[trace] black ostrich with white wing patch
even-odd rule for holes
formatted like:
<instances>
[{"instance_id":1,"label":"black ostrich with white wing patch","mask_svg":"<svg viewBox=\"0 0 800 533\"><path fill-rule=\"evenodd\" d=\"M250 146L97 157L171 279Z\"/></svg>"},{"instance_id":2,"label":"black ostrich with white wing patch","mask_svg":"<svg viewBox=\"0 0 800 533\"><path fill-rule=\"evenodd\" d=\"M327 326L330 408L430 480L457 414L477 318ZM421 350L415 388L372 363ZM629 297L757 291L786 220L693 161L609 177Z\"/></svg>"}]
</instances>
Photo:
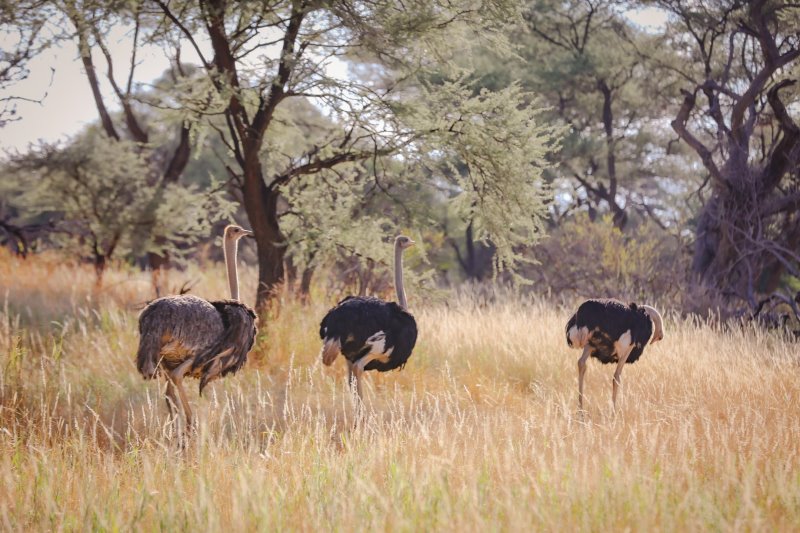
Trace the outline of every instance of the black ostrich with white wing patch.
<instances>
[{"instance_id":1,"label":"black ostrich with white wing patch","mask_svg":"<svg viewBox=\"0 0 800 533\"><path fill-rule=\"evenodd\" d=\"M594 299L583 302L569 320L566 327L566 339L569 347L584 350L578 362L579 370L579 407L583 407L583 383L587 359L592 356L605 364L617 364L613 380L612 400L615 408L618 388L622 369L626 363L633 363L640 358L646 345L663 339L664 333L662 317L652 306L632 304L627 305L615 299Z\"/></svg>"},{"instance_id":2,"label":"black ostrich with white wing patch","mask_svg":"<svg viewBox=\"0 0 800 533\"><path fill-rule=\"evenodd\" d=\"M336 339L340 346L339 350L350 363L354 364L371 353L375 353L376 357L364 365L364 370L375 370L383 372L400 368L404 365L410 356L417 338L417 328L415 318L395 302L386 302L374 297L357 297L349 296L343 300L326 315L320 326L320 336L322 340Z\"/></svg>"},{"instance_id":3,"label":"black ostrich with white wing patch","mask_svg":"<svg viewBox=\"0 0 800 533\"><path fill-rule=\"evenodd\" d=\"M371 370L383 372L403 367L411 355L417 339L417 326L413 315L408 312L402 276L402 251L412 245L414 241L404 236L398 236L395 240L395 283L399 303L385 301L372 297L359 297L349 296L342 300L326 314L320 325L320 337L324 343L320 354L325 365L331 365L340 353L346 358L348 366L348 381L352 384L354 378L358 396L362 396L361 380L364 371Z\"/></svg>"}]
</instances>

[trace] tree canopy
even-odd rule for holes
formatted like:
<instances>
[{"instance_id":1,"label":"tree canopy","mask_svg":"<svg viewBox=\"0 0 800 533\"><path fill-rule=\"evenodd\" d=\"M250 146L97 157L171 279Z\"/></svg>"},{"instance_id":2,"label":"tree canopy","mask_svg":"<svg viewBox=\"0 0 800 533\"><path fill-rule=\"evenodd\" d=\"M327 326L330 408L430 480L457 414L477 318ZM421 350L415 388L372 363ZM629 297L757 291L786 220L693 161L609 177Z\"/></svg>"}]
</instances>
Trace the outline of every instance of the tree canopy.
<instances>
[{"instance_id":1,"label":"tree canopy","mask_svg":"<svg viewBox=\"0 0 800 533\"><path fill-rule=\"evenodd\" d=\"M259 269L258 306L265 305L288 276L306 290L317 267L335 264L364 293L390 264L390 238L401 231L417 236L421 278L447 282L496 276L559 291L592 292L614 279L621 294L661 293L677 299L680 285L700 300L755 307L768 296L791 303L800 283L798 76L800 72L800 9L790 2L720 0L715 2L586 0L342 1L279 0L271 2L212 0L24 0L14 9L2 3L2 22L19 37L0 60L0 87L5 95L24 74L29 59L54 44L75 46L88 81L84 97L97 108L98 126L66 143L19 157L15 168L34 168L42 183L68 180L76 159L91 167L106 159L126 161L127 172L96 172L98 186L133 187L153 214L214 197L207 221L234 216L255 231ZM0 202L0 229L13 240L42 220L48 196L38 186ZM199 233L188 240L153 222L122 255L167 257L207 231L207 223L186 225ZM171 66L158 81L140 79L137 54L148 47L160 47ZM119 27L127 28L129 56L112 54L109 41ZM140 209L133 199L100 234ZM637 23L645 12L658 15L650 26ZM234 213L220 197L223 193L238 207Z\"/></svg>"}]
</instances>

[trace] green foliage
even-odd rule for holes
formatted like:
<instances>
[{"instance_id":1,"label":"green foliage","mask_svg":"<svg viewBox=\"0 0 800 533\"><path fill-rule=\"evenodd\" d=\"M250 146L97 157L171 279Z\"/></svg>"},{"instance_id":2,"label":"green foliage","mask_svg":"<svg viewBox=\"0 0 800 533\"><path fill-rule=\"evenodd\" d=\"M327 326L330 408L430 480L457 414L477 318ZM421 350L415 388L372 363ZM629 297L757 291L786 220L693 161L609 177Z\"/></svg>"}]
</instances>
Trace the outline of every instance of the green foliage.
<instances>
[{"instance_id":1,"label":"green foliage","mask_svg":"<svg viewBox=\"0 0 800 533\"><path fill-rule=\"evenodd\" d=\"M427 87L418 106L411 111L409 120L417 131L427 132L415 147L417 160L427 167L437 167L442 170L433 172L430 178L446 185L456 216L463 221L474 223L476 240L496 246L496 270L513 270L527 259L518 250L535 243L544 233L544 219L551 192L542 179L545 157L555 146L558 129L540 124L541 109L531 105L520 105L532 97L517 85L493 92L485 89L475 94L474 88L461 79Z\"/></svg>"},{"instance_id":2,"label":"green foliage","mask_svg":"<svg viewBox=\"0 0 800 533\"><path fill-rule=\"evenodd\" d=\"M54 224L53 239L60 245L73 250L77 256L93 258L100 276L108 258L130 255L137 257L149 252L181 258L188 246L209 234L212 222L231 214L231 207L220 188L203 191L194 186L187 187L161 183L149 173L148 150L128 141L115 141L91 131L64 148L45 145L13 161L6 186L16 191L13 202L24 207L28 216L47 216Z\"/></svg>"},{"instance_id":3,"label":"green foliage","mask_svg":"<svg viewBox=\"0 0 800 533\"><path fill-rule=\"evenodd\" d=\"M667 51L657 50L653 36L638 28L625 14L631 6L619 2L574 0L567 2L539 0L526 3L523 22L513 30L512 38L517 45L517 55L501 57L491 51L482 51L477 55L475 72L481 86L496 89L517 82L526 90L536 93L547 108L544 117L547 122L566 126L561 151L552 159L553 169L545 174L554 185L558 200L554 206L557 214L578 207L614 213L619 227L624 227L628 217L636 212L649 217L657 217L664 224L685 221L682 199L673 192L694 176L675 167L681 163L669 141L675 135L662 119L664 107L656 103L677 94L674 86L650 75L643 54L663 55Z\"/></svg>"},{"instance_id":4,"label":"green foliage","mask_svg":"<svg viewBox=\"0 0 800 533\"><path fill-rule=\"evenodd\" d=\"M404 227L398 211L407 214L409 223L422 228L444 215L464 222L473 221L477 241L494 243L497 250L496 269L513 271L528 259L519 251L542 237L549 190L542 182L543 158L553 145L556 131L537 122L538 108L519 105L527 96L516 86L497 92L482 91L478 95L463 79L436 85L423 86L419 105L406 104L398 113L402 123L414 131L423 132L398 155L385 157L374 167L363 164L352 164L316 175L298 177L283 189L290 208L282 218L282 227L290 247L290 254L299 266L317 265L346 256L355 257L362 265L370 263L391 267L391 247L385 244Z\"/></svg>"},{"instance_id":5,"label":"green foliage","mask_svg":"<svg viewBox=\"0 0 800 533\"><path fill-rule=\"evenodd\" d=\"M543 148L552 133L536 125L530 96L517 87L479 95L468 82L469 67L453 60L478 45L509 55L508 24L519 19L521 4L507 0L372 2L350 1L327 3L271 2L222 3L222 11L201 9L196 2L180 1L159 4L165 22L153 37L170 43L179 37L195 44L207 33L214 51L203 59L202 79L183 80L170 104L181 118L195 122L194 112L207 118L208 128L224 139L230 183L248 192L248 216L259 239L260 259L275 262L261 267L259 303L281 279L282 258L286 252L296 266L305 267L350 256L362 264L384 264L386 245L401 228L428 226L431 210L416 197L433 198L437 209L453 200L464 223L474 222L479 240L495 240L500 252L497 269L514 269L523 258L514 248L534 241L541 232L547 193L541 185ZM467 118L456 128L445 131L457 117L461 107ZM268 190L263 196L252 195L263 178ZM444 84L428 83L434 77L455 80ZM347 75L341 72L343 58L349 62ZM433 192L446 183L447 192Z\"/></svg>"}]
</instances>

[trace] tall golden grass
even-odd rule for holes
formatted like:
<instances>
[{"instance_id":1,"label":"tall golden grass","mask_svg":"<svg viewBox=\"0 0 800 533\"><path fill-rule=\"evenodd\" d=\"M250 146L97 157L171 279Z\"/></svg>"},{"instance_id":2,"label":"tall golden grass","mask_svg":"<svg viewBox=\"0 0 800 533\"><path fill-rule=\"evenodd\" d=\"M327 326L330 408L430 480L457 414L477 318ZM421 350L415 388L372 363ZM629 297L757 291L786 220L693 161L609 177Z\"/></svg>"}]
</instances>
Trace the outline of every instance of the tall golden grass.
<instances>
[{"instance_id":1,"label":"tall golden grass","mask_svg":"<svg viewBox=\"0 0 800 533\"><path fill-rule=\"evenodd\" d=\"M0 528L11 530L135 529L254 530L557 530L796 530L800 525L800 424L797 345L766 332L714 327L667 313L667 337L623 372L623 404L615 417L610 408L612 368L591 363L587 375L588 414L581 418L576 411L576 359L579 354L566 348L563 329L569 310L540 301L515 298L485 306L463 293L445 303L428 304L424 295L410 295L421 333L415 352L404 371L369 376L364 413L357 412L345 387L344 364L324 368L318 360L318 321L337 296L318 291L307 305L285 297L262 322L257 348L244 370L209 387L203 398L189 391L200 422L197 434L182 451L166 418L162 384L142 381L134 368L138 306L151 297L148 276L116 268L108 273L104 290L95 290L92 270L51 256L21 260L2 254L0 263ZM194 293L211 298L225 296L224 274L219 265L172 275L176 284L183 278L199 278ZM245 295L252 294L254 271L244 270Z\"/></svg>"}]
</instances>

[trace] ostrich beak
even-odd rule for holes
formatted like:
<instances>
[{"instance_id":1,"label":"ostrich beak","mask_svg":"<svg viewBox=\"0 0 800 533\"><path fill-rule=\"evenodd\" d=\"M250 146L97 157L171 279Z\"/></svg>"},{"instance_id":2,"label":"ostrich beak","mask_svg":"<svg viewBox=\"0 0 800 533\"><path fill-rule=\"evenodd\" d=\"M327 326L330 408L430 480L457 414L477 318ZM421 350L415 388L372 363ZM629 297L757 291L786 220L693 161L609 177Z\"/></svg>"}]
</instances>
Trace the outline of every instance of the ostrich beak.
<instances>
[{"instance_id":1,"label":"ostrich beak","mask_svg":"<svg viewBox=\"0 0 800 533\"><path fill-rule=\"evenodd\" d=\"M244 230L245 232L243 236L244 237L255 238L253 232L248 230Z\"/></svg>"}]
</instances>

